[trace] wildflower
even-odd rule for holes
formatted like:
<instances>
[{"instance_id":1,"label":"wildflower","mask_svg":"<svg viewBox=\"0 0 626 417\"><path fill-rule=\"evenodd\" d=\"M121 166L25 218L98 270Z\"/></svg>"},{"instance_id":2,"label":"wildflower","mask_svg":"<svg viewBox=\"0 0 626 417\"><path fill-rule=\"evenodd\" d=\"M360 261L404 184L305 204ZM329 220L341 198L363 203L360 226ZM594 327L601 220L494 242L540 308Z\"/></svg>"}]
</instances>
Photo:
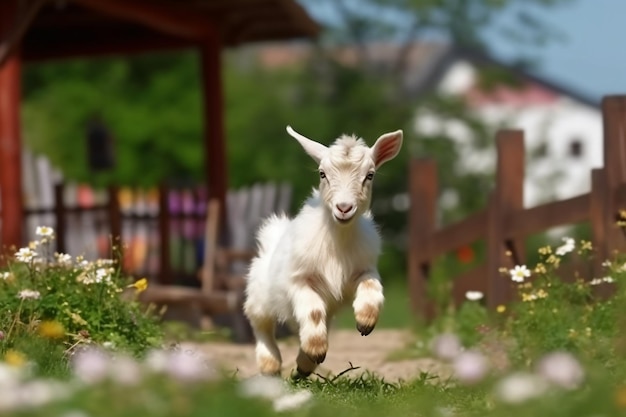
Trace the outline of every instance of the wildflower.
<instances>
[{"instance_id":1,"label":"wildflower","mask_svg":"<svg viewBox=\"0 0 626 417\"><path fill-rule=\"evenodd\" d=\"M581 252L587 251L591 251L593 248L593 246L591 241L581 240L580 251Z\"/></svg>"},{"instance_id":2,"label":"wildflower","mask_svg":"<svg viewBox=\"0 0 626 417\"><path fill-rule=\"evenodd\" d=\"M91 384L99 382L105 379L108 375L108 371L111 365L110 357L103 352L95 348L86 348L75 353L72 359L72 367L75 374L79 379L88 384Z\"/></svg>"},{"instance_id":3,"label":"wildflower","mask_svg":"<svg viewBox=\"0 0 626 417\"><path fill-rule=\"evenodd\" d=\"M212 379L216 376L214 370L208 367L206 361L198 355L189 351L178 351L170 354L168 360L166 367L166 372L171 376L181 381L192 381Z\"/></svg>"},{"instance_id":4,"label":"wildflower","mask_svg":"<svg viewBox=\"0 0 626 417\"><path fill-rule=\"evenodd\" d=\"M119 384L127 386L133 386L138 384L141 380L141 370L137 362L128 356L121 356L116 358L112 363L112 366L110 372L112 379Z\"/></svg>"},{"instance_id":5,"label":"wildflower","mask_svg":"<svg viewBox=\"0 0 626 417\"><path fill-rule=\"evenodd\" d=\"M525 278L529 278L531 274L529 269L524 265L516 265L514 268L509 271L512 280L516 282L524 282Z\"/></svg>"},{"instance_id":6,"label":"wildflower","mask_svg":"<svg viewBox=\"0 0 626 417\"><path fill-rule=\"evenodd\" d=\"M543 289L539 289L535 294L537 298L542 299L547 297L548 295L548 293Z\"/></svg>"},{"instance_id":7,"label":"wildflower","mask_svg":"<svg viewBox=\"0 0 626 417\"><path fill-rule=\"evenodd\" d=\"M613 283L614 281L614 279L612 277L608 276L602 278L602 281L606 283Z\"/></svg>"},{"instance_id":8,"label":"wildflower","mask_svg":"<svg viewBox=\"0 0 626 417\"><path fill-rule=\"evenodd\" d=\"M23 300L26 299L39 299L40 297L40 292L35 290L25 289L26 290L22 290L18 293L18 297Z\"/></svg>"},{"instance_id":9,"label":"wildflower","mask_svg":"<svg viewBox=\"0 0 626 417\"><path fill-rule=\"evenodd\" d=\"M535 268L534 271L535 273L540 274L545 274L547 271L545 265L542 263L538 263Z\"/></svg>"},{"instance_id":10,"label":"wildflower","mask_svg":"<svg viewBox=\"0 0 626 417\"><path fill-rule=\"evenodd\" d=\"M274 411L279 412L298 409L308 402L309 402L312 397L312 393L307 390L299 390L299 391L282 396L278 398L273 401L273 405Z\"/></svg>"},{"instance_id":11,"label":"wildflower","mask_svg":"<svg viewBox=\"0 0 626 417\"><path fill-rule=\"evenodd\" d=\"M618 387L615 392L614 395L615 402L619 409L626 409L626 385L621 385L623 386Z\"/></svg>"},{"instance_id":12,"label":"wildflower","mask_svg":"<svg viewBox=\"0 0 626 417\"><path fill-rule=\"evenodd\" d=\"M514 404L519 404L531 399L539 396L545 392L547 388L546 382L541 378L535 375L528 373L519 372L510 375L504 378L496 385L495 390L496 397L503 402Z\"/></svg>"},{"instance_id":13,"label":"wildflower","mask_svg":"<svg viewBox=\"0 0 626 417\"><path fill-rule=\"evenodd\" d=\"M53 236L54 232L54 231L51 227L43 226L38 226L36 229L36 235L38 236L45 237L49 237Z\"/></svg>"},{"instance_id":14,"label":"wildflower","mask_svg":"<svg viewBox=\"0 0 626 417\"><path fill-rule=\"evenodd\" d=\"M537 295L533 293L522 293L522 301L524 302L533 301L537 299Z\"/></svg>"},{"instance_id":15,"label":"wildflower","mask_svg":"<svg viewBox=\"0 0 626 417\"><path fill-rule=\"evenodd\" d=\"M67 266L71 265L72 261L72 259L71 255L63 253L55 253L55 256L57 260L57 263L61 265Z\"/></svg>"},{"instance_id":16,"label":"wildflower","mask_svg":"<svg viewBox=\"0 0 626 417\"><path fill-rule=\"evenodd\" d=\"M546 261L548 264L552 264L556 267L558 267L560 264L561 259L557 256L553 254L549 256Z\"/></svg>"},{"instance_id":17,"label":"wildflower","mask_svg":"<svg viewBox=\"0 0 626 417\"><path fill-rule=\"evenodd\" d=\"M543 357L538 364L537 369L538 373L549 382L566 389L574 389L580 386L584 378L584 370L580 364L574 356L567 352L553 352Z\"/></svg>"},{"instance_id":18,"label":"wildflower","mask_svg":"<svg viewBox=\"0 0 626 417\"><path fill-rule=\"evenodd\" d=\"M461 343L458 337L451 333L444 333L439 335L432 341L431 348L434 354L439 358L443 360L451 360L455 358L460 353L462 348Z\"/></svg>"},{"instance_id":19,"label":"wildflower","mask_svg":"<svg viewBox=\"0 0 626 417\"><path fill-rule=\"evenodd\" d=\"M127 286L128 288L132 288L131 287L136 289L136 293L140 293L146 290L148 286L148 282L146 278L142 278L137 281Z\"/></svg>"},{"instance_id":20,"label":"wildflower","mask_svg":"<svg viewBox=\"0 0 626 417\"><path fill-rule=\"evenodd\" d=\"M542 255L548 255L552 253L552 250L550 246L545 246L538 249L538 253Z\"/></svg>"},{"instance_id":21,"label":"wildflower","mask_svg":"<svg viewBox=\"0 0 626 417\"><path fill-rule=\"evenodd\" d=\"M43 337L51 339L57 339L65 337L65 329L62 324L56 321L44 321L39 325L38 329L38 333Z\"/></svg>"},{"instance_id":22,"label":"wildflower","mask_svg":"<svg viewBox=\"0 0 626 417\"><path fill-rule=\"evenodd\" d=\"M17 261L25 263L27 263L31 262L33 258L37 256L36 252L30 248L20 248L18 252L15 253L15 257Z\"/></svg>"},{"instance_id":23,"label":"wildflower","mask_svg":"<svg viewBox=\"0 0 626 417\"><path fill-rule=\"evenodd\" d=\"M248 397L258 397L268 399L276 399L284 395L288 392L286 383L282 378L261 375L257 375L241 382L240 389L242 395Z\"/></svg>"},{"instance_id":24,"label":"wildflower","mask_svg":"<svg viewBox=\"0 0 626 417\"><path fill-rule=\"evenodd\" d=\"M453 364L454 374L459 381L466 384L472 384L478 382L484 378L488 370L488 362L484 355L476 351L466 351L457 356Z\"/></svg>"},{"instance_id":25,"label":"wildflower","mask_svg":"<svg viewBox=\"0 0 626 417\"><path fill-rule=\"evenodd\" d=\"M589 281L589 285L590 285L594 286L599 285L603 283L603 280L600 278L593 278L593 279Z\"/></svg>"},{"instance_id":26,"label":"wildflower","mask_svg":"<svg viewBox=\"0 0 626 417\"><path fill-rule=\"evenodd\" d=\"M484 296L484 294L482 292L478 291L467 291L465 295L466 299L470 300L471 301L477 301L483 298Z\"/></svg>"},{"instance_id":27,"label":"wildflower","mask_svg":"<svg viewBox=\"0 0 626 417\"><path fill-rule=\"evenodd\" d=\"M4 359L6 363L12 366L17 367L21 367L26 364L27 360L26 356L22 353L18 351L14 350L8 350L5 354Z\"/></svg>"},{"instance_id":28,"label":"wildflower","mask_svg":"<svg viewBox=\"0 0 626 417\"><path fill-rule=\"evenodd\" d=\"M506 306L504 305L498 305L496 309L497 312L500 313L504 313L506 310Z\"/></svg>"},{"instance_id":29,"label":"wildflower","mask_svg":"<svg viewBox=\"0 0 626 417\"><path fill-rule=\"evenodd\" d=\"M557 255L562 256L568 253L573 251L575 248L575 240L569 237L565 237L562 239L565 243L563 245L558 247L555 252Z\"/></svg>"}]
</instances>

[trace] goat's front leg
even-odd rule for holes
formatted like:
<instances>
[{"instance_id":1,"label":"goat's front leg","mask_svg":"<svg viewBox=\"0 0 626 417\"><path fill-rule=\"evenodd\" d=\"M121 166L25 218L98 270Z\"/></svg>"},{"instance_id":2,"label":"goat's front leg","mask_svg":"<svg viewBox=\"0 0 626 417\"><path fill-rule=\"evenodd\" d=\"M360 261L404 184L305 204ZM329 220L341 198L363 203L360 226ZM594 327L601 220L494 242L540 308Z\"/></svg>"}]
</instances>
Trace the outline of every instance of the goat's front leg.
<instances>
[{"instance_id":1,"label":"goat's front leg","mask_svg":"<svg viewBox=\"0 0 626 417\"><path fill-rule=\"evenodd\" d=\"M309 286L305 284L299 287L293 296L293 304L295 316L298 323L299 328L300 350L296 360L297 364L297 372L302 376L308 376L314 371L318 364L322 363L325 359L328 347L327 323L326 319L327 317L326 306L322 298Z\"/></svg>"},{"instance_id":2,"label":"goat's front leg","mask_svg":"<svg viewBox=\"0 0 626 417\"><path fill-rule=\"evenodd\" d=\"M384 300L383 289L378 271L371 271L363 274L357 278L355 296L353 306L356 322L356 327L363 337L370 334L373 330L378 321L379 315L383 305Z\"/></svg>"}]
</instances>

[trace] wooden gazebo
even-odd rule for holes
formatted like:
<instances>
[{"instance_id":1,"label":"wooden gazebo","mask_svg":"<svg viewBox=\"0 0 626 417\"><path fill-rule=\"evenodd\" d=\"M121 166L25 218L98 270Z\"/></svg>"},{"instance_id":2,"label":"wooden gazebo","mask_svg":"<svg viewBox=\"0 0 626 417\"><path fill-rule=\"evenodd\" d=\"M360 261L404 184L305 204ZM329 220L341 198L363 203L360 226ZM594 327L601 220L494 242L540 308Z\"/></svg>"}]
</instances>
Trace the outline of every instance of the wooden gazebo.
<instances>
[{"instance_id":1,"label":"wooden gazebo","mask_svg":"<svg viewBox=\"0 0 626 417\"><path fill-rule=\"evenodd\" d=\"M221 51L225 48L252 42L315 37L320 28L294 0L0 0L0 175L1 227L0 242L4 245L20 245L22 241L23 210L20 123L20 90L21 70L23 63L47 60L104 55L120 55L169 49L194 48L201 54L204 102L206 181L210 198L218 198L223 204L228 186L223 119L223 97L221 75Z\"/></svg>"}]
</instances>

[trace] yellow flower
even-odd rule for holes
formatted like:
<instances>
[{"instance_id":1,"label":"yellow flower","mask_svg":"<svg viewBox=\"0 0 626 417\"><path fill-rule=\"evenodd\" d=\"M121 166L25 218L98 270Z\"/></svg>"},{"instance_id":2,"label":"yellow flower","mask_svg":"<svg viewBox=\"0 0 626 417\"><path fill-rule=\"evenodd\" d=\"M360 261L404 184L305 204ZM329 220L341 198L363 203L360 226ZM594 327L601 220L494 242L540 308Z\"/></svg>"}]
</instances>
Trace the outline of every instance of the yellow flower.
<instances>
[{"instance_id":1,"label":"yellow flower","mask_svg":"<svg viewBox=\"0 0 626 417\"><path fill-rule=\"evenodd\" d=\"M626 409L626 386L622 385L616 389L614 399L615 397L615 402L619 409Z\"/></svg>"},{"instance_id":2,"label":"yellow flower","mask_svg":"<svg viewBox=\"0 0 626 417\"><path fill-rule=\"evenodd\" d=\"M27 360L26 356L22 353L18 351L12 350L8 350L5 354L4 359L6 363L12 366L19 367L23 366L25 364Z\"/></svg>"},{"instance_id":3,"label":"yellow flower","mask_svg":"<svg viewBox=\"0 0 626 417\"><path fill-rule=\"evenodd\" d=\"M582 251L591 251L593 248L592 243L591 241L581 240L581 244L580 249Z\"/></svg>"},{"instance_id":4,"label":"yellow flower","mask_svg":"<svg viewBox=\"0 0 626 417\"><path fill-rule=\"evenodd\" d=\"M148 282L146 278L142 278L140 279L134 283L129 285L128 288L132 287L136 289L136 293L140 293L146 290L148 286Z\"/></svg>"},{"instance_id":5,"label":"yellow flower","mask_svg":"<svg viewBox=\"0 0 626 417\"><path fill-rule=\"evenodd\" d=\"M38 330L39 334L43 337L51 339L56 339L65 337L65 330L62 324L56 321L44 321L39 325Z\"/></svg>"},{"instance_id":6,"label":"yellow flower","mask_svg":"<svg viewBox=\"0 0 626 417\"><path fill-rule=\"evenodd\" d=\"M496 309L497 312L500 313L504 313L506 310L506 306L504 305L498 305Z\"/></svg>"},{"instance_id":7,"label":"yellow flower","mask_svg":"<svg viewBox=\"0 0 626 417\"><path fill-rule=\"evenodd\" d=\"M538 249L538 253L542 255L547 255L552 253L552 250L550 246L545 246Z\"/></svg>"},{"instance_id":8,"label":"yellow flower","mask_svg":"<svg viewBox=\"0 0 626 417\"><path fill-rule=\"evenodd\" d=\"M538 263L535 268L535 273L540 274L545 274L547 271L544 264L542 263Z\"/></svg>"},{"instance_id":9,"label":"yellow flower","mask_svg":"<svg viewBox=\"0 0 626 417\"><path fill-rule=\"evenodd\" d=\"M544 289L539 289L536 294L537 297L540 298L545 298L549 295L548 294Z\"/></svg>"}]
</instances>

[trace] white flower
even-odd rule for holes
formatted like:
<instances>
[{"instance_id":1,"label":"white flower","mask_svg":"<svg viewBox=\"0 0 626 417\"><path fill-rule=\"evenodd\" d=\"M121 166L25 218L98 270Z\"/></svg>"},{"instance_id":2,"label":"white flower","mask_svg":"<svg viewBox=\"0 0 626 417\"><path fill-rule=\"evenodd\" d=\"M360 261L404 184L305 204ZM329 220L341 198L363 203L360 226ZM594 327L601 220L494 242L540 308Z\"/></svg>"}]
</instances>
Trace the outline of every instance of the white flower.
<instances>
[{"instance_id":1,"label":"white flower","mask_svg":"<svg viewBox=\"0 0 626 417\"><path fill-rule=\"evenodd\" d=\"M510 276L511 274L511 279L516 282L524 282L525 278L529 278L531 274L529 269L524 265L516 265L513 269L509 270Z\"/></svg>"},{"instance_id":2,"label":"white flower","mask_svg":"<svg viewBox=\"0 0 626 417\"><path fill-rule=\"evenodd\" d=\"M40 292L35 290L25 289L26 290L22 290L18 293L18 297L21 299L39 299L40 297Z\"/></svg>"},{"instance_id":3,"label":"white flower","mask_svg":"<svg viewBox=\"0 0 626 417\"><path fill-rule=\"evenodd\" d=\"M603 278L602 277L602 281L606 283L613 283L614 281L613 277L607 276Z\"/></svg>"},{"instance_id":4,"label":"white flower","mask_svg":"<svg viewBox=\"0 0 626 417\"><path fill-rule=\"evenodd\" d=\"M543 357L539 362L537 366L537 372L548 381L563 388L572 389L579 387L584 378L584 370L580 364L574 356L567 352L553 352Z\"/></svg>"},{"instance_id":5,"label":"white flower","mask_svg":"<svg viewBox=\"0 0 626 417\"><path fill-rule=\"evenodd\" d=\"M0 279L7 280L11 275L11 273L9 272L0 272Z\"/></svg>"},{"instance_id":6,"label":"white flower","mask_svg":"<svg viewBox=\"0 0 626 417\"><path fill-rule=\"evenodd\" d=\"M36 252L29 248L20 248L18 252L15 253L15 257L17 261L27 263L31 262L32 259L37 256Z\"/></svg>"},{"instance_id":7,"label":"white flower","mask_svg":"<svg viewBox=\"0 0 626 417\"><path fill-rule=\"evenodd\" d=\"M602 284L603 280L604 279L599 278L595 278L590 281L589 280L589 284L593 286Z\"/></svg>"},{"instance_id":8,"label":"white flower","mask_svg":"<svg viewBox=\"0 0 626 417\"><path fill-rule=\"evenodd\" d=\"M145 361L146 366L153 372L158 373L165 372L167 368L168 358L168 354L164 350L160 349L152 349L147 355Z\"/></svg>"},{"instance_id":9,"label":"white flower","mask_svg":"<svg viewBox=\"0 0 626 417\"><path fill-rule=\"evenodd\" d=\"M568 253L573 251L575 248L575 241L573 238L565 237L562 239L565 243L563 245L558 247L555 252L557 255L562 256Z\"/></svg>"},{"instance_id":10,"label":"white flower","mask_svg":"<svg viewBox=\"0 0 626 417\"><path fill-rule=\"evenodd\" d=\"M503 402L514 404L518 404L541 395L548 389L545 380L533 374L520 372L508 376L499 381L495 388L496 397Z\"/></svg>"},{"instance_id":11,"label":"white flower","mask_svg":"<svg viewBox=\"0 0 626 417\"><path fill-rule=\"evenodd\" d=\"M44 226L38 226L36 229L36 234L37 236L48 237L52 236L54 233L54 229L50 227Z\"/></svg>"},{"instance_id":12,"label":"white flower","mask_svg":"<svg viewBox=\"0 0 626 417\"><path fill-rule=\"evenodd\" d=\"M63 253L55 253L55 256L57 260L58 264L62 265L67 266L71 265L72 261L72 259L71 255Z\"/></svg>"},{"instance_id":13,"label":"white flower","mask_svg":"<svg viewBox=\"0 0 626 417\"><path fill-rule=\"evenodd\" d=\"M188 381L209 380L215 378L215 371L209 367L205 360L201 356L189 351L177 351L170 354L166 365L166 372L171 376L182 381Z\"/></svg>"},{"instance_id":14,"label":"white flower","mask_svg":"<svg viewBox=\"0 0 626 417\"><path fill-rule=\"evenodd\" d=\"M288 393L287 384L282 378L262 375L256 375L241 382L240 389L242 395L248 397L257 397L274 400Z\"/></svg>"},{"instance_id":15,"label":"white flower","mask_svg":"<svg viewBox=\"0 0 626 417\"><path fill-rule=\"evenodd\" d=\"M459 339L456 335L449 333L444 333L439 335L433 340L431 344L431 348L433 352L439 359L446 360L452 360L460 353L462 348L461 343Z\"/></svg>"},{"instance_id":16,"label":"white flower","mask_svg":"<svg viewBox=\"0 0 626 417\"><path fill-rule=\"evenodd\" d=\"M139 384L142 378L141 368L137 362L128 356L121 356L114 359L110 371L111 379L121 385L132 386Z\"/></svg>"},{"instance_id":17,"label":"white flower","mask_svg":"<svg viewBox=\"0 0 626 417\"><path fill-rule=\"evenodd\" d=\"M72 365L74 373L80 380L88 384L98 383L108 377L109 368L111 367L111 359L107 354L95 348L86 348L76 353L75 353L72 359Z\"/></svg>"},{"instance_id":18,"label":"white flower","mask_svg":"<svg viewBox=\"0 0 626 417\"><path fill-rule=\"evenodd\" d=\"M296 392L281 396L273 401L273 407L276 412L280 412L292 410L297 409L301 407L308 402L309 402L312 397L312 393L307 390L301 390Z\"/></svg>"},{"instance_id":19,"label":"white flower","mask_svg":"<svg viewBox=\"0 0 626 417\"><path fill-rule=\"evenodd\" d=\"M465 294L466 299L472 301L476 301L481 300L484 296L485 295L481 292L479 291L467 291Z\"/></svg>"},{"instance_id":20,"label":"white flower","mask_svg":"<svg viewBox=\"0 0 626 417\"><path fill-rule=\"evenodd\" d=\"M453 364L453 368L455 376L460 382L467 384L472 384L478 382L483 379L487 372L489 367L488 362L484 355L482 353L475 351L466 351L457 356Z\"/></svg>"}]
</instances>

